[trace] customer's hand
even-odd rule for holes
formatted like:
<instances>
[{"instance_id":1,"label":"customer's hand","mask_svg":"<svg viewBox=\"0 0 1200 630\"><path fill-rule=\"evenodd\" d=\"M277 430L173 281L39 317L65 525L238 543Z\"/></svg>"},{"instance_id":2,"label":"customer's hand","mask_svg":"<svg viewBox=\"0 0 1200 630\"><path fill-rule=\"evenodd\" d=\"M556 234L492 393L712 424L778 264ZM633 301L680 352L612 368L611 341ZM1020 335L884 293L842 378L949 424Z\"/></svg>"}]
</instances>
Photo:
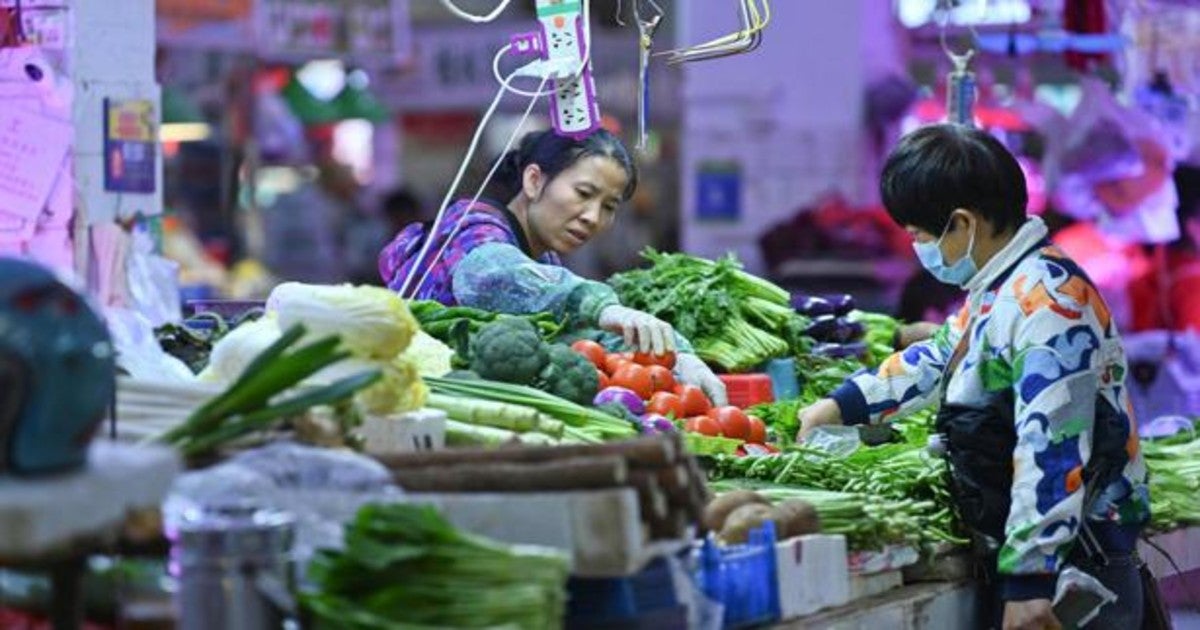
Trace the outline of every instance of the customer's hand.
<instances>
[{"instance_id":1,"label":"customer's hand","mask_svg":"<svg viewBox=\"0 0 1200 630\"><path fill-rule=\"evenodd\" d=\"M840 408L834 400L825 398L797 412L797 419L800 424L800 429L796 439L797 443L803 441L812 430L823 425L841 425L842 419Z\"/></svg>"},{"instance_id":2,"label":"customer's hand","mask_svg":"<svg viewBox=\"0 0 1200 630\"><path fill-rule=\"evenodd\" d=\"M724 406L728 404L728 399L725 385L699 357L691 354L677 354L675 373L678 381L685 384L698 386L709 398L714 406Z\"/></svg>"},{"instance_id":3,"label":"customer's hand","mask_svg":"<svg viewBox=\"0 0 1200 630\"><path fill-rule=\"evenodd\" d=\"M1054 614L1051 599L1035 599L1022 601L1010 601L1005 604L1003 623L1003 630L1061 630L1062 626Z\"/></svg>"},{"instance_id":4,"label":"customer's hand","mask_svg":"<svg viewBox=\"0 0 1200 630\"><path fill-rule=\"evenodd\" d=\"M902 350L913 344L924 341L932 337L940 327L938 324L926 322L917 322L917 323L902 325L898 331L897 350Z\"/></svg>"},{"instance_id":5,"label":"customer's hand","mask_svg":"<svg viewBox=\"0 0 1200 630\"><path fill-rule=\"evenodd\" d=\"M623 335L626 345L638 351L657 355L661 355L675 350L674 329L670 324L644 312L618 305L612 305L603 309L598 318L598 327L609 332Z\"/></svg>"}]
</instances>

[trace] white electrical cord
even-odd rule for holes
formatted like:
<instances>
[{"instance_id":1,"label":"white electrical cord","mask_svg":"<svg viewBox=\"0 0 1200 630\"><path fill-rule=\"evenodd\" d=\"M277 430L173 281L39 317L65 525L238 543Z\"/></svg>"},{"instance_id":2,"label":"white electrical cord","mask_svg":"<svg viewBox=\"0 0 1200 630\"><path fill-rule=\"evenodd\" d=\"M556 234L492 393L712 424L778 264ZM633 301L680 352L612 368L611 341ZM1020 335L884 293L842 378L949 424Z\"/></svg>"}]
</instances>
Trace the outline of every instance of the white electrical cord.
<instances>
[{"instance_id":1,"label":"white electrical cord","mask_svg":"<svg viewBox=\"0 0 1200 630\"><path fill-rule=\"evenodd\" d=\"M437 252L411 292L412 296L417 295L448 245L458 232L497 170L504 156L510 149L520 131L529 117L538 97L554 93L542 90L551 77L543 72L536 92L528 92L512 87L511 82L517 75L517 70L502 78L499 72L499 59L510 50L511 45L506 45L497 52L493 59L493 72L501 87L478 125L463 161L443 200L438 212L426 233L426 239L399 292L401 298L407 298L412 280L428 254L438 228L471 161L482 137L482 133L506 91L532 98L519 123L515 126L498 158L484 179L467 209ZM583 0L584 41L587 45L583 62L573 78L581 77L589 62L591 53L590 0ZM505 8L510 0L504 0L489 16L478 16L465 13L456 7L451 0L441 0L448 10L461 18L478 23L491 21Z\"/></svg>"},{"instance_id":2,"label":"white electrical cord","mask_svg":"<svg viewBox=\"0 0 1200 630\"><path fill-rule=\"evenodd\" d=\"M542 91L540 87L538 92L529 92L512 86L506 83L500 71L499 62L508 47L504 47L493 59L492 67L494 78L508 91L515 94L528 97L534 97L547 96L553 94L555 90ZM571 79L580 78L590 62L590 56L592 52L590 21L590 0L583 0L583 9L582 13L584 25L583 39L586 44L585 55L577 73L572 75ZM515 76L513 72L509 77Z\"/></svg>"},{"instance_id":3,"label":"white electrical cord","mask_svg":"<svg viewBox=\"0 0 1200 630\"><path fill-rule=\"evenodd\" d=\"M474 23L485 23L494 21L507 7L512 0L501 0L491 13L483 16L469 13L457 7L452 0L440 0L444 7L458 17Z\"/></svg>"},{"instance_id":4,"label":"white electrical cord","mask_svg":"<svg viewBox=\"0 0 1200 630\"><path fill-rule=\"evenodd\" d=\"M504 80L494 99L478 125L465 157L455 178L445 196L437 215L427 231L425 241L400 290L400 297L409 297L409 286L421 267L437 234L438 228L477 148L483 131L499 104L506 90L511 75ZM428 264L426 269L411 292L413 298L417 295L446 249L463 225L502 162L504 156L508 153L525 123L530 116L538 98L534 97L530 99L519 123L515 126L499 156L485 177L464 213ZM549 77L544 75L538 87L539 93ZM497 54L507 52L507 46Z\"/></svg>"}]
</instances>

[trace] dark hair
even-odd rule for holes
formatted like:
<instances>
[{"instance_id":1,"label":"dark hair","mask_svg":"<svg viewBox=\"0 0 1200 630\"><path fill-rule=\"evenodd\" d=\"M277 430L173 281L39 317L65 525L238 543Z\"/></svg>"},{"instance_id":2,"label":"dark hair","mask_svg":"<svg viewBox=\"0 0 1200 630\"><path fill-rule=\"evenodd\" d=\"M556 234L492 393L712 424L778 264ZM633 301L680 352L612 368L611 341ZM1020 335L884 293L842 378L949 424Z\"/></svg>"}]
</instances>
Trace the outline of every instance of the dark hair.
<instances>
[{"instance_id":1,"label":"dark hair","mask_svg":"<svg viewBox=\"0 0 1200 630\"><path fill-rule=\"evenodd\" d=\"M601 156L613 159L623 168L627 176L627 182L622 194L622 201L628 200L636 189L638 182L637 169L628 151L618 138L606 130L600 129L581 139L575 139L561 136L551 130L529 132L521 139L518 148L511 150L501 158L502 162L488 188L488 196L506 203L517 195L522 188L523 174L527 166L536 163L547 177L548 182L583 158L591 156Z\"/></svg>"},{"instance_id":2,"label":"dark hair","mask_svg":"<svg viewBox=\"0 0 1200 630\"><path fill-rule=\"evenodd\" d=\"M1178 196L1178 216L1181 222L1200 216L1200 167L1183 164L1177 166L1173 174L1173 178Z\"/></svg>"},{"instance_id":3,"label":"dark hair","mask_svg":"<svg viewBox=\"0 0 1200 630\"><path fill-rule=\"evenodd\" d=\"M902 226L913 225L936 236L944 233L953 210L960 208L971 210L990 220L997 235L1017 229L1025 220L1028 197L1024 175L1015 158L998 140L985 132L964 125L940 124L921 128L904 137L888 158L881 177L881 199L892 219Z\"/></svg>"},{"instance_id":4,"label":"dark hair","mask_svg":"<svg viewBox=\"0 0 1200 630\"><path fill-rule=\"evenodd\" d=\"M401 221L416 221L421 218L422 210L422 204L414 192L406 186L402 186L389 192L384 198L381 205L384 216Z\"/></svg>"}]
</instances>

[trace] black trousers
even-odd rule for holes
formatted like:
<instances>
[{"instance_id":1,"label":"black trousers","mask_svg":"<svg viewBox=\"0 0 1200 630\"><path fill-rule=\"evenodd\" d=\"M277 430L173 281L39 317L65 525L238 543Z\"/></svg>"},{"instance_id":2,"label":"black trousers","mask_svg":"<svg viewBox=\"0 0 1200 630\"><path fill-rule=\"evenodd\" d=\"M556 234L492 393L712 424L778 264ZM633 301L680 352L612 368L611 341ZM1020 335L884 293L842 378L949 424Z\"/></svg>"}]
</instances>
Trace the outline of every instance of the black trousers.
<instances>
[{"instance_id":1,"label":"black trousers","mask_svg":"<svg viewBox=\"0 0 1200 630\"><path fill-rule=\"evenodd\" d=\"M1142 627L1142 621L1144 598L1139 571L1140 559L1136 553L1136 540L1131 546L1126 544L1102 544L1102 556L1090 554L1078 543L1068 558L1067 563L1096 578L1109 590L1117 595L1117 600L1104 606L1097 617L1083 628L1087 630L1136 630ZM1002 596L1000 581L996 573L997 560L995 554L980 558L981 570L980 603L977 627L999 629L1003 627L1004 602ZM1106 542L1127 537L1108 535L1101 530L1099 539ZM1119 526L1093 523L1089 525L1093 530Z\"/></svg>"}]
</instances>

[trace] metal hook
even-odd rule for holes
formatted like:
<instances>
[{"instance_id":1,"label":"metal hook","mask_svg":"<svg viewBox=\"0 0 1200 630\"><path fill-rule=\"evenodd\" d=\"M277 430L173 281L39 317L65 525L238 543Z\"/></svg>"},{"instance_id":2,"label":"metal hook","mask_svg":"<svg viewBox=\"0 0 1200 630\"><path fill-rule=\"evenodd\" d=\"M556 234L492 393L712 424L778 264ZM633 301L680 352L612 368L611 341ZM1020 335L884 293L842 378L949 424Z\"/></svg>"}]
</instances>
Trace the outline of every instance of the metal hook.
<instances>
[{"instance_id":1,"label":"metal hook","mask_svg":"<svg viewBox=\"0 0 1200 630\"><path fill-rule=\"evenodd\" d=\"M627 26L625 22L622 19L623 0L616 0L616 9L614 17L615 22L620 26L623 27ZM636 7L635 10L636 13Z\"/></svg>"}]
</instances>

